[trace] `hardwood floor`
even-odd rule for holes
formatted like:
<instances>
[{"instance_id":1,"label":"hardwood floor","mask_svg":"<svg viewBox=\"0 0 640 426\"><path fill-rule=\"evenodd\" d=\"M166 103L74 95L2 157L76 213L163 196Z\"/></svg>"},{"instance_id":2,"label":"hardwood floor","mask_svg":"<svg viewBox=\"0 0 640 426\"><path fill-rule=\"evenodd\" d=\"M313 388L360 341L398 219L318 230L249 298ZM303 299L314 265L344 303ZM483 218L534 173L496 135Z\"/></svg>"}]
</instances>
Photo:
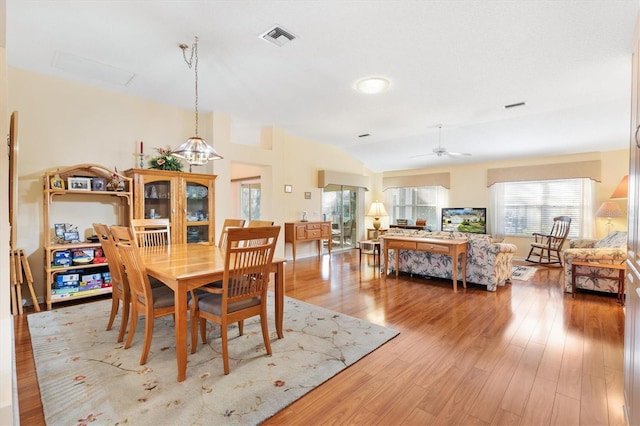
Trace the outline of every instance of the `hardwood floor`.
<instances>
[{"instance_id":1,"label":"hardwood floor","mask_svg":"<svg viewBox=\"0 0 640 426\"><path fill-rule=\"evenodd\" d=\"M400 335L266 421L265 425L288 424L422 424L623 425L623 311L614 298L580 291L574 300L561 289L561 269L540 267L532 281L515 281L493 292L487 292L484 287L471 285L454 295L450 281L401 275L399 279L380 279L377 269L370 265L359 267L357 250L299 260L286 266L286 295L396 329ZM26 318L16 317L16 357L21 424L44 425Z\"/></svg>"}]
</instances>

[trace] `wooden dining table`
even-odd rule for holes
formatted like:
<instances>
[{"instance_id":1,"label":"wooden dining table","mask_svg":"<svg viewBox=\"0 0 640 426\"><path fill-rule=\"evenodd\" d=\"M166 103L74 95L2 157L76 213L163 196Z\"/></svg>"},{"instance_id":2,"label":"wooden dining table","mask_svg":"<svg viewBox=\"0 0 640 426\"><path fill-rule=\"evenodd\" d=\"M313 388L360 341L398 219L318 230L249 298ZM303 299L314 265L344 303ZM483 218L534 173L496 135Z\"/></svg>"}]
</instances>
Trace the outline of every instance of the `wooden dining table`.
<instances>
[{"instance_id":1,"label":"wooden dining table","mask_svg":"<svg viewBox=\"0 0 640 426\"><path fill-rule=\"evenodd\" d=\"M178 371L177 379L180 383L186 379L188 329L187 325L188 295L189 291L200 287L223 278L225 254L224 250L212 245L198 244L172 244L167 246L151 247L144 247L140 249L145 266L149 275L157 279L172 289L175 296L175 332L177 365ZM283 338L284 283L284 258L274 258L272 262L272 271L275 276L275 324L278 338Z\"/></svg>"}]
</instances>

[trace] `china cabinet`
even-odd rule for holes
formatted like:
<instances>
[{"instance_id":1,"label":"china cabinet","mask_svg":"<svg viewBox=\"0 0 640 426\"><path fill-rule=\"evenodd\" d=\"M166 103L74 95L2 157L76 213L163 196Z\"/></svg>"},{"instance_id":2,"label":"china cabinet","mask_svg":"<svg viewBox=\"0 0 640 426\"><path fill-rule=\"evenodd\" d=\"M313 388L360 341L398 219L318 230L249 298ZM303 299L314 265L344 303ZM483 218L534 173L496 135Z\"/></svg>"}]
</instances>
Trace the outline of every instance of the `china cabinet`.
<instances>
[{"instance_id":1,"label":"china cabinet","mask_svg":"<svg viewBox=\"0 0 640 426\"><path fill-rule=\"evenodd\" d=\"M133 188L134 208L133 217L138 219L151 218L169 218L171 227L171 239L173 243L192 243L205 242L214 245L215 229L215 175L148 169L129 169L123 173L133 181Z\"/></svg>"},{"instance_id":2,"label":"china cabinet","mask_svg":"<svg viewBox=\"0 0 640 426\"><path fill-rule=\"evenodd\" d=\"M43 236L46 301L47 309L51 309L53 303L103 294L111 292L110 280L106 260L100 254L102 245L97 241L85 241L85 237L77 232L66 229L60 224L52 226L51 221L56 205L74 203L80 206L85 203L114 204L115 224L128 225L132 214L131 180L116 172L96 164L81 164L45 173L43 181ZM68 183L80 179L87 183L86 187L76 188ZM84 227L91 227L94 220L84 217ZM70 220L79 220L77 216Z\"/></svg>"}]
</instances>

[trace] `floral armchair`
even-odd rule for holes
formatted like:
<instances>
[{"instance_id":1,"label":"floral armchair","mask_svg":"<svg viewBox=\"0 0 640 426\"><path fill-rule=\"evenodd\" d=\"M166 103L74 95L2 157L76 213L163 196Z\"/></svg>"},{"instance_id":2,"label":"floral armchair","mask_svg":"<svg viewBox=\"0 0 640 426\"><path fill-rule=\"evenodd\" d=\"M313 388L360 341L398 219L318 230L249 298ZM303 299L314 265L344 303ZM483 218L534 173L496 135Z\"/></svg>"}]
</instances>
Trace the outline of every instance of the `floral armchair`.
<instances>
[{"instance_id":1,"label":"floral armchair","mask_svg":"<svg viewBox=\"0 0 640 426\"><path fill-rule=\"evenodd\" d=\"M413 237L466 239L468 243L466 277L468 283L473 283L487 286L487 291L496 291L498 286L504 285L506 281L510 281L512 273L512 262L513 256L517 249L515 245L506 243L494 242L490 236L457 232L433 232L398 230L394 229L387 232L384 236L401 235ZM408 273L447 279L452 279L452 260L450 256L421 251L399 250L399 271ZM390 268L395 269L395 262L396 250L391 250L389 254L389 262ZM462 265L459 264L458 276L460 277L462 272ZM381 238L381 248L384 249L384 238ZM384 271L385 265L381 265Z\"/></svg>"},{"instance_id":2,"label":"floral armchair","mask_svg":"<svg viewBox=\"0 0 640 426\"><path fill-rule=\"evenodd\" d=\"M565 292L572 293L572 260L599 263L622 263L626 260L627 254L627 232L615 231L600 240L587 239L573 240L569 241L569 247L563 251L564 263ZM581 276L576 278L576 287L578 288L608 293L618 293L618 285L617 280L606 278L609 277L617 278L618 274L617 270L605 268L598 268L598 277ZM582 273L588 274L594 267L588 266L577 266L576 270Z\"/></svg>"}]
</instances>

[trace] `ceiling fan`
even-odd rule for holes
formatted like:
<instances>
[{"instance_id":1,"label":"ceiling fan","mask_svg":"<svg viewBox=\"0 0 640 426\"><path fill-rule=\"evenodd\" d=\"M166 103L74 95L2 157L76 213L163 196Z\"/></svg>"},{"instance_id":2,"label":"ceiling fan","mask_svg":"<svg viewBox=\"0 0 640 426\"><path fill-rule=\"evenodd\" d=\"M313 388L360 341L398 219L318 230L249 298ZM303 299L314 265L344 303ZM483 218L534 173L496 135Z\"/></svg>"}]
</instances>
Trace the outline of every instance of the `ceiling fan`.
<instances>
[{"instance_id":1,"label":"ceiling fan","mask_svg":"<svg viewBox=\"0 0 640 426\"><path fill-rule=\"evenodd\" d=\"M442 125L438 125L439 132L438 139L438 147L434 148L431 153L421 154L411 156L408 158L413 158L431 155L437 155L438 157L445 156L455 157L468 156L473 155L469 153L463 153L453 152L447 151L447 149L441 146L441 135Z\"/></svg>"}]
</instances>

